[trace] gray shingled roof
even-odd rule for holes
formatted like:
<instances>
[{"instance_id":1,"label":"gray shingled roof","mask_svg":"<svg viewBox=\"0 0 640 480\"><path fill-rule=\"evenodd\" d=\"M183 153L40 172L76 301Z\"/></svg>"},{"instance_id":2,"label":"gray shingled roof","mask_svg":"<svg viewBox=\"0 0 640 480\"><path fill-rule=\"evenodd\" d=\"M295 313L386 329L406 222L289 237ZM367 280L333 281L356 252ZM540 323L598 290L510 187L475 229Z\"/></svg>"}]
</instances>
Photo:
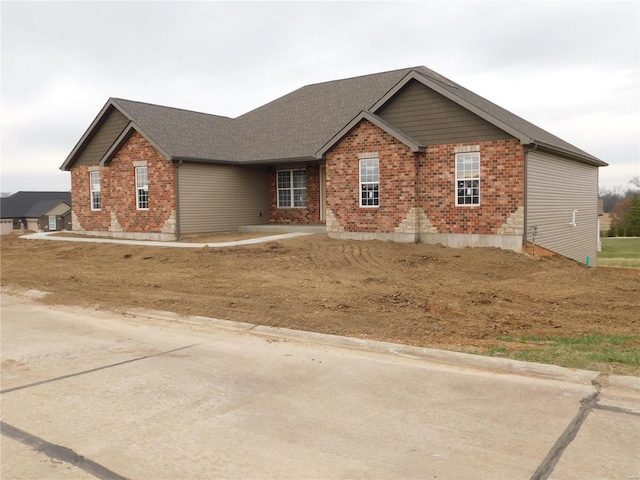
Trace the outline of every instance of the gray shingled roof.
<instances>
[{"instance_id":1,"label":"gray shingled roof","mask_svg":"<svg viewBox=\"0 0 640 480\"><path fill-rule=\"evenodd\" d=\"M548 132L425 67L415 67L309 85L301 88L234 119L201 113L114 98L109 101L131 120L134 128L138 129L168 156L175 160L202 160L216 162L251 163L310 160L339 132L363 111L373 114L409 80L420 81L489 121L527 143L535 143L596 164L606 165L602 161ZM62 168L69 168L70 155Z\"/></svg>"},{"instance_id":2,"label":"gray shingled roof","mask_svg":"<svg viewBox=\"0 0 640 480\"><path fill-rule=\"evenodd\" d=\"M131 119L135 127L139 129L164 151L174 158L182 159L233 160L235 156L232 128L232 119L226 117L120 99L112 99L112 103Z\"/></svg>"},{"instance_id":3,"label":"gray shingled roof","mask_svg":"<svg viewBox=\"0 0 640 480\"><path fill-rule=\"evenodd\" d=\"M48 192L20 191L12 195L0 199L0 212L1 218L36 218L42 216L62 202L65 202L71 206L71 192Z\"/></svg>"},{"instance_id":4,"label":"gray shingled roof","mask_svg":"<svg viewBox=\"0 0 640 480\"><path fill-rule=\"evenodd\" d=\"M238 131L238 159L254 161L289 158L312 158L319 149L334 135L362 111L370 108L408 73L411 69L399 70L316 84L306 86L239 117L234 122Z\"/></svg>"}]
</instances>

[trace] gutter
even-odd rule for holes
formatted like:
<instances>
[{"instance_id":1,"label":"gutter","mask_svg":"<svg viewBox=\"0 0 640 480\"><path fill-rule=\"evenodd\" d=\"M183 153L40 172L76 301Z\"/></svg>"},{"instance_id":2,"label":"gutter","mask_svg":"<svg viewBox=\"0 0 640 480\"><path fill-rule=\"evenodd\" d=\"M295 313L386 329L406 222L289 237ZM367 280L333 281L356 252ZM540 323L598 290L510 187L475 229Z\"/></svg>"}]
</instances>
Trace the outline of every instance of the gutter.
<instances>
[{"instance_id":1,"label":"gutter","mask_svg":"<svg viewBox=\"0 0 640 480\"><path fill-rule=\"evenodd\" d=\"M180 240L180 214L179 191L179 168L182 164L184 160L179 160L175 167L175 194L176 216L176 240Z\"/></svg>"},{"instance_id":2,"label":"gutter","mask_svg":"<svg viewBox=\"0 0 640 480\"><path fill-rule=\"evenodd\" d=\"M528 191L528 154L538 149L538 144L534 143L528 146L525 146L524 151L524 220L523 243L523 248L526 253L526 246L528 235L528 207L527 203Z\"/></svg>"}]
</instances>

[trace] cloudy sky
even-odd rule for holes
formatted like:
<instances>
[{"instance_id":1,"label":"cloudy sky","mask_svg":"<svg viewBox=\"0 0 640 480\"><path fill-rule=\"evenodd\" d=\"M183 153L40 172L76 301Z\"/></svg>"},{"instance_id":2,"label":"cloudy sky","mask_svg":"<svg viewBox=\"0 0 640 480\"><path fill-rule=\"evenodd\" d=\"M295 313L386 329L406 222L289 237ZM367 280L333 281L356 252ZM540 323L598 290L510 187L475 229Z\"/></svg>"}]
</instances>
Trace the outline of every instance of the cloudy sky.
<instances>
[{"instance_id":1,"label":"cloudy sky","mask_svg":"<svg viewBox=\"0 0 640 480\"><path fill-rule=\"evenodd\" d=\"M307 84L420 65L426 66L611 164L599 171L601 187L628 186L629 178L640 174L640 2L522 1L317 2L0 2L1 40L1 191L70 189L70 173L58 171L60 166L110 96L235 117Z\"/></svg>"}]
</instances>

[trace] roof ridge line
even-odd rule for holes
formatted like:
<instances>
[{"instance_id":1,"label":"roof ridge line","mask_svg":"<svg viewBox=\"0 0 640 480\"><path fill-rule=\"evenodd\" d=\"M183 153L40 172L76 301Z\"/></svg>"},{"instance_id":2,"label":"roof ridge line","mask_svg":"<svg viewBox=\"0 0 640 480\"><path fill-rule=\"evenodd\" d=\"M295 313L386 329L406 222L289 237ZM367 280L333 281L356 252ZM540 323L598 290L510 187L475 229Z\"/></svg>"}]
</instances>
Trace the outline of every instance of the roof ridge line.
<instances>
[{"instance_id":1,"label":"roof ridge line","mask_svg":"<svg viewBox=\"0 0 640 480\"><path fill-rule=\"evenodd\" d=\"M123 99L124 98L111 97L111 99L114 103L118 103L118 101L128 102L136 104L140 104L145 105L152 107L164 108L168 109L175 110L202 115L210 116L232 120L234 120L234 118L222 115L214 114L200 111L185 109L187 108L173 107L147 102L133 100ZM126 108L125 107L119 104L122 108Z\"/></svg>"}]
</instances>

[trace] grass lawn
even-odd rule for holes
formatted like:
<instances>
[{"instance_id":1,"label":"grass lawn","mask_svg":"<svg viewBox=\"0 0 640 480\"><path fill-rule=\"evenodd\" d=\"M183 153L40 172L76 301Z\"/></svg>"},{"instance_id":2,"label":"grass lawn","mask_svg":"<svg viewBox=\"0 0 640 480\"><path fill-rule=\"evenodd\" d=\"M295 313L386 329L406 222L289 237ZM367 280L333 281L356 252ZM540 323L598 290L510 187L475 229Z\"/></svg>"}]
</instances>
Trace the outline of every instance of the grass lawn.
<instances>
[{"instance_id":1,"label":"grass lawn","mask_svg":"<svg viewBox=\"0 0 640 480\"><path fill-rule=\"evenodd\" d=\"M613 237L609 238L603 238L602 243L602 251L598 253L598 265L605 267L615 267L640 268L640 237Z\"/></svg>"},{"instance_id":2,"label":"grass lawn","mask_svg":"<svg viewBox=\"0 0 640 480\"><path fill-rule=\"evenodd\" d=\"M526 336L522 337L504 336L498 337L502 344L480 353L485 355L502 357L531 362L560 365L566 367L592 370L625 375L640 375L640 336L634 335L612 335L586 334L577 336L555 337Z\"/></svg>"}]
</instances>

